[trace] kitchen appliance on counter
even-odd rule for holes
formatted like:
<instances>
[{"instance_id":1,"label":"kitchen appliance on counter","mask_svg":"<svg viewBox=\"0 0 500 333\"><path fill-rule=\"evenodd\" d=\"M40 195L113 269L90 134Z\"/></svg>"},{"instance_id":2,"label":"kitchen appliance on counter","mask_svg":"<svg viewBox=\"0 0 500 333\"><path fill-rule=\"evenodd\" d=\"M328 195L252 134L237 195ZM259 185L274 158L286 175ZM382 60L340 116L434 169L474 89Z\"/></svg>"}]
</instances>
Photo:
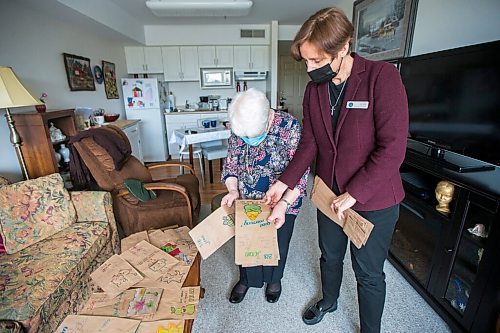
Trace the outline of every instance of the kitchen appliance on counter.
<instances>
[{"instance_id":1,"label":"kitchen appliance on counter","mask_svg":"<svg viewBox=\"0 0 500 333\"><path fill-rule=\"evenodd\" d=\"M198 104L198 108L202 110L209 110L209 101L208 96L200 96L200 102Z\"/></svg>"},{"instance_id":2,"label":"kitchen appliance on counter","mask_svg":"<svg viewBox=\"0 0 500 333\"><path fill-rule=\"evenodd\" d=\"M122 79L122 86L125 109L127 119L141 119L139 123L141 136L140 138L144 161L149 162L164 161L168 159L168 146L166 140L166 133L165 118L163 114L164 107L160 103L159 88L164 89L159 86L157 79L143 78L131 78L129 79Z\"/></svg>"},{"instance_id":3,"label":"kitchen appliance on counter","mask_svg":"<svg viewBox=\"0 0 500 333\"><path fill-rule=\"evenodd\" d=\"M228 106L231 100L231 98L223 98L219 99L219 110L227 110L228 108Z\"/></svg>"},{"instance_id":4,"label":"kitchen appliance on counter","mask_svg":"<svg viewBox=\"0 0 500 333\"><path fill-rule=\"evenodd\" d=\"M208 98L209 109L213 111L218 110L219 110L219 103L220 95L209 95Z\"/></svg>"}]
</instances>

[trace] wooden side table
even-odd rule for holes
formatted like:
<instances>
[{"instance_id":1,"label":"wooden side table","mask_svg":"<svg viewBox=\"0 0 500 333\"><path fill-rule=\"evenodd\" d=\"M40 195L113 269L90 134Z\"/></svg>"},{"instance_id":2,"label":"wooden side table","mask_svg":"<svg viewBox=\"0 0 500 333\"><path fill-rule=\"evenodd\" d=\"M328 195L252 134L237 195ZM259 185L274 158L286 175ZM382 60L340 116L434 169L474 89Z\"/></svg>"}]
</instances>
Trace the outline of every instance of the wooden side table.
<instances>
[{"instance_id":1,"label":"wooden side table","mask_svg":"<svg viewBox=\"0 0 500 333\"><path fill-rule=\"evenodd\" d=\"M198 253L191 267L189 272L183 285L184 287L195 286L200 286L201 278L200 279L201 269L200 270L201 259L200 254ZM194 320L190 319L185 321L184 329L183 333L191 333ZM200 290L200 300L204 295L204 290L202 287Z\"/></svg>"}]
</instances>

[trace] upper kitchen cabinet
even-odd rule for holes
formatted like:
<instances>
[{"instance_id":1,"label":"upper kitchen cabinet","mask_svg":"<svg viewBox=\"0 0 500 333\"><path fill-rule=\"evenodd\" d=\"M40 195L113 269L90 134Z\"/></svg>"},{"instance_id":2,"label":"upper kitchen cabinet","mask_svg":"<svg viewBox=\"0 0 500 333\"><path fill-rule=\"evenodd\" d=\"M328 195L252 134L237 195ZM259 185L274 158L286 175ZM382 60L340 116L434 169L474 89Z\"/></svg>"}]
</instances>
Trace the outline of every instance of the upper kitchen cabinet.
<instances>
[{"instance_id":1,"label":"upper kitchen cabinet","mask_svg":"<svg viewBox=\"0 0 500 333\"><path fill-rule=\"evenodd\" d=\"M233 46L198 46L198 54L199 66L200 68L209 67L233 67Z\"/></svg>"},{"instance_id":2,"label":"upper kitchen cabinet","mask_svg":"<svg viewBox=\"0 0 500 333\"><path fill-rule=\"evenodd\" d=\"M199 81L198 53L197 46L173 46L171 47L162 47L162 52L164 76L165 81Z\"/></svg>"},{"instance_id":3,"label":"upper kitchen cabinet","mask_svg":"<svg viewBox=\"0 0 500 333\"><path fill-rule=\"evenodd\" d=\"M163 67L161 49L160 47L125 47L125 52L127 68L127 72L130 74L134 74L163 73Z\"/></svg>"},{"instance_id":4,"label":"upper kitchen cabinet","mask_svg":"<svg viewBox=\"0 0 500 333\"><path fill-rule=\"evenodd\" d=\"M250 70L269 71L269 46L265 45L254 45L250 46L234 46L234 70Z\"/></svg>"}]
</instances>

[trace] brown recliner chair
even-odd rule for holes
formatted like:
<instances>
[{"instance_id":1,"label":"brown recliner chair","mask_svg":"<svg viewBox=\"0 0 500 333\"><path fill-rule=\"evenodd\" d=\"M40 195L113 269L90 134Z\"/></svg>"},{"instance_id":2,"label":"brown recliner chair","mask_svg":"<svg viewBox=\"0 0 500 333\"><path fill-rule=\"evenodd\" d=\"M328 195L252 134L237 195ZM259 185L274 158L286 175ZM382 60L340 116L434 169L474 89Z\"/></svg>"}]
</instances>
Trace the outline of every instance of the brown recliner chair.
<instances>
[{"instance_id":1,"label":"brown recliner chair","mask_svg":"<svg viewBox=\"0 0 500 333\"><path fill-rule=\"evenodd\" d=\"M111 193L113 198L113 206L115 217L122 228L125 236L141 231L160 228L172 225L184 225L192 228L198 219L200 208L199 182L192 168L188 165L180 163L157 163L145 166L132 155L120 171L116 170L115 165L112 158L105 149L95 142L93 138L85 138L73 144L83 162L87 167L100 188ZM147 201L140 201L129 192L124 185L124 180L133 178L145 183L145 188L156 192L158 198ZM159 168L172 167L179 168L180 166L186 168L190 173L167 179L153 179L149 170ZM104 127L115 133L130 147L129 139L120 128L111 125Z\"/></svg>"}]
</instances>

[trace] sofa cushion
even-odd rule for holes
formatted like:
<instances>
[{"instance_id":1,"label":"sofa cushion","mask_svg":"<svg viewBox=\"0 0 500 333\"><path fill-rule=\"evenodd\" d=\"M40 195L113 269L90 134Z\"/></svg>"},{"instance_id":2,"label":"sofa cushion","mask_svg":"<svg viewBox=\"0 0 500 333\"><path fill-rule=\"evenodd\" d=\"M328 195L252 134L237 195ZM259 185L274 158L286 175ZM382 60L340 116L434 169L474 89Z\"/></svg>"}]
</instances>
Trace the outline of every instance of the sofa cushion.
<instances>
[{"instance_id":1,"label":"sofa cushion","mask_svg":"<svg viewBox=\"0 0 500 333\"><path fill-rule=\"evenodd\" d=\"M74 223L76 219L76 214L68 192L64 187L64 183L59 173L0 187L0 232L3 239L6 252L11 254L38 242L52 235Z\"/></svg>"},{"instance_id":2,"label":"sofa cushion","mask_svg":"<svg viewBox=\"0 0 500 333\"><path fill-rule=\"evenodd\" d=\"M76 223L49 237L14 254L0 256L0 318L21 321L25 327L36 327L41 324L54 314L63 303L68 298L104 247L110 238L110 230L106 222Z\"/></svg>"}]
</instances>

